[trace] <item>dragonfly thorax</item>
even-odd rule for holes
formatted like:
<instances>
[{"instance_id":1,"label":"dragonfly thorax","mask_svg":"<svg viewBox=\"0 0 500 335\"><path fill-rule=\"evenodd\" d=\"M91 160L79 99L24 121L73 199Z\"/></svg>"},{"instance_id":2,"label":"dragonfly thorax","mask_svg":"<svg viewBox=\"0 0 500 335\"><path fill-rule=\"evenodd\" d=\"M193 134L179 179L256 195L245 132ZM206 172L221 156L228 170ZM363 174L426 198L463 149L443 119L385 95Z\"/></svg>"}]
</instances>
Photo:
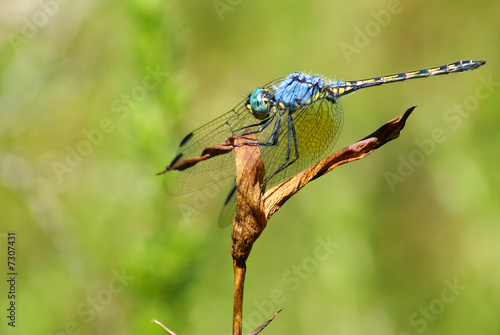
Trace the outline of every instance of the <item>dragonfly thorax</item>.
<instances>
[{"instance_id":1,"label":"dragonfly thorax","mask_svg":"<svg viewBox=\"0 0 500 335\"><path fill-rule=\"evenodd\" d=\"M273 107L271 94L266 90L261 88L257 88L249 97L247 103L247 107L254 117L260 120L267 119L270 115Z\"/></svg>"}]
</instances>

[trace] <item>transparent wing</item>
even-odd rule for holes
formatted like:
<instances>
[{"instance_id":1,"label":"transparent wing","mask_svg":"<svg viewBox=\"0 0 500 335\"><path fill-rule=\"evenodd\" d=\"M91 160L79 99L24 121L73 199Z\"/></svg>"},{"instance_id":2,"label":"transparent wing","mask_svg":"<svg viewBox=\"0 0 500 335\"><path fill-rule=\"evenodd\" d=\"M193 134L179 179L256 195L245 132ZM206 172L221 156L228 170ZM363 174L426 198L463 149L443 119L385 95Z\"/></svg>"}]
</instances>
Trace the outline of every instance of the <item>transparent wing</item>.
<instances>
[{"instance_id":1,"label":"transparent wing","mask_svg":"<svg viewBox=\"0 0 500 335\"><path fill-rule=\"evenodd\" d=\"M266 179L270 178L266 185L267 188L274 186L290 178L321 160L331 152L341 132L343 123L343 119L342 106L337 102L325 98L316 101L293 112L282 118L277 146L260 147L266 170ZM278 173L275 172L287 162L291 164Z\"/></svg>"},{"instance_id":2,"label":"transparent wing","mask_svg":"<svg viewBox=\"0 0 500 335\"><path fill-rule=\"evenodd\" d=\"M224 228L230 226L235 216L236 200L236 186L237 185L233 184L229 193L227 197L224 205L219 215L218 224L220 228Z\"/></svg>"},{"instance_id":3,"label":"transparent wing","mask_svg":"<svg viewBox=\"0 0 500 335\"><path fill-rule=\"evenodd\" d=\"M246 107L247 100L244 100L233 109L225 114L197 129L188 135L182 140L177 152L176 158L172 163L189 158L201 156L205 148L219 145L231 137L236 135L248 129L252 131L257 131L262 126L262 122L254 117ZM188 193L205 188L217 182L226 178L234 178L235 174L235 160L234 151L228 153L216 156L198 163L182 171L174 170L166 171L164 179L164 185L167 192L172 195L179 195ZM284 79L278 79L264 86L271 91L274 91Z\"/></svg>"},{"instance_id":4,"label":"transparent wing","mask_svg":"<svg viewBox=\"0 0 500 335\"><path fill-rule=\"evenodd\" d=\"M228 153L198 163L191 167L181 171L175 170L166 171L164 179L164 185L167 193L174 195L178 195L192 192L209 186L225 178L234 177L234 153ZM207 147L214 146L224 142L232 135L231 128L232 126L242 122L241 110L245 113L243 103L240 103L235 109L208 123L189 134L183 139L178 149L176 157L177 160L183 160L188 158L201 156L203 151Z\"/></svg>"}]
</instances>

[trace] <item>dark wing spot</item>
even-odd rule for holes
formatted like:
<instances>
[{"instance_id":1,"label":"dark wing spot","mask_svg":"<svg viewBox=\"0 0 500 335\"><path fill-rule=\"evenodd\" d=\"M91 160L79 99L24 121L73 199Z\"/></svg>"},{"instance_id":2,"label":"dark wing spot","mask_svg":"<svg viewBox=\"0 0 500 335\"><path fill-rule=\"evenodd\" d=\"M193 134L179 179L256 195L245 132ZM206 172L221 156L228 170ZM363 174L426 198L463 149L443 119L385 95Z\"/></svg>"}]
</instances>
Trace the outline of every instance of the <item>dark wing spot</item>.
<instances>
[{"instance_id":1,"label":"dark wing spot","mask_svg":"<svg viewBox=\"0 0 500 335\"><path fill-rule=\"evenodd\" d=\"M180 147L181 147L193 136L193 132L192 132L187 135L185 137L181 142L179 146Z\"/></svg>"}]
</instances>

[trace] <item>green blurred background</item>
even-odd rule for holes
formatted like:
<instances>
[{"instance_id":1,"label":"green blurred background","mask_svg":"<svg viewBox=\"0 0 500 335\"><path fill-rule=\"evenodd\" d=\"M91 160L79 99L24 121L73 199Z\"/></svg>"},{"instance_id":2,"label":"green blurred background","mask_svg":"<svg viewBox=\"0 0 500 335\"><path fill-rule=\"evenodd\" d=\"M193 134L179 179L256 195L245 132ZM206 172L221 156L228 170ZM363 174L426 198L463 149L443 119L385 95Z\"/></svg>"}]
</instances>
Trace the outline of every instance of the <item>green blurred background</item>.
<instances>
[{"instance_id":1,"label":"green blurred background","mask_svg":"<svg viewBox=\"0 0 500 335\"><path fill-rule=\"evenodd\" d=\"M360 139L413 105L418 106L400 137L361 161L343 166L305 188L275 215L255 246L248 262L243 327L247 334L276 311L285 309L264 332L268 334L500 334L500 181L498 149L500 145L499 1L414 1L310 2L221 0L215 1L1 1L0 72L0 186L1 334L167 334L149 320L156 318L179 334L230 334L232 309L232 266L230 254L230 229L218 229L217 219L226 190L223 186L185 197L169 197L162 188L162 178L154 175L173 159L180 140L189 132L232 108L258 86L297 70L326 76L331 79L353 80L440 65L463 59L485 59L488 64L474 71L366 89L343 100L345 124L337 149ZM7 326L6 232L17 232L17 328Z\"/></svg>"}]
</instances>

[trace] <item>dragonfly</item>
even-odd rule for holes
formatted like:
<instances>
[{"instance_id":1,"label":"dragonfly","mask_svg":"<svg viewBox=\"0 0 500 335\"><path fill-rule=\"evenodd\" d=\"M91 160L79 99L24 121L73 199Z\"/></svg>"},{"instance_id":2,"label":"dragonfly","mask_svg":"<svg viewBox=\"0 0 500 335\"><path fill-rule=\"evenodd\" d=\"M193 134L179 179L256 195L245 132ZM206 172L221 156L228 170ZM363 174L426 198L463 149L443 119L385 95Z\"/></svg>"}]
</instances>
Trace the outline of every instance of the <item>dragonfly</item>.
<instances>
[{"instance_id":1,"label":"dragonfly","mask_svg":"<svg viewBox=\"0 0 500 335\"><path fill-rule=\"evenodd\" d=\"M230 111L186 135L180 144L175 157L160 174L164 174L164 186L167 193L173 195L180 195L204 189L225 179L231 181L233 186L226 199L219 221L219 227L227 226L232 220L234 213L236 187L235 180L235 150L227 150L228 145L239 137L252 134L258 143L265 170L262 188L269 188L289 179L298 173L313 165L330 154L339 136L343 126L343 112L339 99L360 89L394 82L471 70L483 65L486 61L464 60L445 65L362 80L348 81L328 81L320 77L297 72L276 80L256 89Z\"/></svg>"}]
</instances>

